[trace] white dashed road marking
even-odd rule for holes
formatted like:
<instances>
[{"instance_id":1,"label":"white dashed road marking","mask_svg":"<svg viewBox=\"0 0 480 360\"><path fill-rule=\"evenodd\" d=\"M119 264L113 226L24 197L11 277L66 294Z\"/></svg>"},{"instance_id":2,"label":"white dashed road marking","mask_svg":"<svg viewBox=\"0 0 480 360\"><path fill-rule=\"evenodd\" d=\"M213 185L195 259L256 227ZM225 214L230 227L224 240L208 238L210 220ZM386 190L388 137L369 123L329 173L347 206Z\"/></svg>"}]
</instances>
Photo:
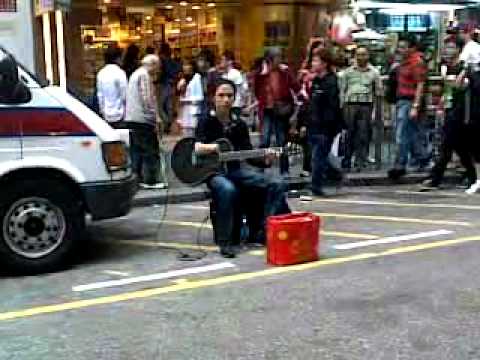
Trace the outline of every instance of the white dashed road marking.
<instances>
[{"instance_id":1,"label":"white dashed road marking","mask_svg":"<svg viewBox=\"0 0 480 360\"><path fill-rule=\"evenodd\" d=\"M106 288L122 286L136 283L167 279L183 276L227 269L237 267L232 263L226 262L204 266L187 268L178 270L135 277L116 280L100 282L82 285L75 286L71 289L75 292L79 292L92 290Z\"/></svg>"},{"instance_id":2,"label":"white dashed road marking","mask_svg":"<svg viewBox=\"0 0 480 360\"><path fill-rule=\"evenodd\" d=\"M420 239L451 234L454 231L446 230L438 230L436 231L432 231L413 234L396 236L388 237L372 240L349 243L334 245L333 248L337 250L349 250L358 248L391 243Z\"/></svg>"}]
</instances>

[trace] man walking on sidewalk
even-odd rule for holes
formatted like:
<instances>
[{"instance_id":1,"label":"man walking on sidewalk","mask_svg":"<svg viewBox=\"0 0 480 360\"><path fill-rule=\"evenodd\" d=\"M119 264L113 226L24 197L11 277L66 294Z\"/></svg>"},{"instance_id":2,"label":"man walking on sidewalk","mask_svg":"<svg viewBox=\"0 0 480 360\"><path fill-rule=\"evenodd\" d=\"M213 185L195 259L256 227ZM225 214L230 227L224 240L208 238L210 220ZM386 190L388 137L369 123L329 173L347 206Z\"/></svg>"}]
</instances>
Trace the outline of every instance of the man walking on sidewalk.
<instances>
[{"instance_id":1,"label":"man walking on sidewalk","mask_svg":"<svg viewBox=\"0 0 480 360\"><path fill-rule=\"evenodd\" d=\"M159 104L165 117L164 122L165 120L164 128L167 133L170 131L170 126L172 125L174 114L173 115L174 109L173 104L175 84L178 75L182 69L178 62L174 61L171 56L171 47L166 43L162 43L159 52L161 63L162 71L159 78L159 87L160 85L159 93L160 95Z\"/></svg>"},{"instance_id":2,"label":"man walking on sidewalk","mask_svg":"<svg viewBox=\"0 0 480 360\"><path fill-rule=\"evenodd\" d=\"M161 127L161 122L158 115L158 111L154 81L159 70L160 61L157 55L146 55L142 61L142 66L134 72L130 78L127 95L127 104L126 119L128 128L131 129L130 138L130 142L132 161L132 167L138 178L142 187L147 188L164 188L166 184L158 182L160 160L159 135L159 131Z\"/></svg>"},{"instance_id":3,"label":"man walking on sidewalk","mask_svg":"<svg viewBox=\"0 0 480 360\"><path fill-rule=\"evenodd\" d=\"M396 94L398 100L396 106L396 127L395 131L396 139L396 158L394 168L389 171L388 175L392 180L396 180L405 175L409 157L409 155L422 166L421 162L424 155L419 143L421 132L421 109L427 73L427 68L422 58L422 54L417 49L417 41L414 35L409 34L399 41L398 51L402 58L402 61L397 70L397 82L398 84Z\"/></svg>"},{"instance_id":4,"label":"man walking on sidewalk","mask_svg":"<svg viewBox=\"0 0 480 360\"><path fill-rule=\"evenodd\" d=\"M367 47L358 47L356 51L356 64L352 66L345 71L341 80L341 98L344 110L346 124L348 132L348 145L343 163L343 167L347 169L351 168L352 155L355 155L355 166L359 171L366 167L368 160L372 116L375 103L381 87L381 81L379 72L369 63L369 53Z\"/></svg>"},{"instance_id":5,"label":"man walking on sidewalk","mask_svg":"<svg viewBox=\"0 0 480 360\"><path fill-rule=\"evenodd\" d=\"M448 60L444 74L444 94L443 98L445 122L443 129L443 140L440 149L440 156L432 170L429 178L423 184L425 190L439 188L442 182L446 168L452 157L454 150L458 155L461 162L465 169L465 184L468 188L476 182L477 176L468 140L469 136L469 130L465 121L465 114L466 106L465 102L466 88L463 83L457 83L456 78L461 72L463 66L459 59L459 51L458 44L454 42L448 42L445 47L445 53Z\"/></svg>"}]
</instances>

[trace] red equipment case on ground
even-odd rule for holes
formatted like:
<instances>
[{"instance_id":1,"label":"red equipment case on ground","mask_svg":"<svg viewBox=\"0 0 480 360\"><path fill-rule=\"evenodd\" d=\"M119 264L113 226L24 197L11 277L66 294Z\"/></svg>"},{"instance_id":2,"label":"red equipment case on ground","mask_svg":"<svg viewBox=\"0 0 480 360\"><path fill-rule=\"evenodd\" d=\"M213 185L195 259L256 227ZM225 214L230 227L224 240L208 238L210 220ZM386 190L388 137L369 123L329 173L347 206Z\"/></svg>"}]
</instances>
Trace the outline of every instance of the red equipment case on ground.
<instances>
[{"instance_id":1,"label":"red equipment case on ground","mask_svg":"<svg viewBox=\"0 0 480 360\"><path fill-rule=\"evenodd\" d=\"M318 260L319 256L318 247L319 249L319 234L321 222L320 217L308 212L303 212L277 216L272 216L267 219L267 262L272 265L290 265L314 261Z\"/></svg>"}]
</instances>

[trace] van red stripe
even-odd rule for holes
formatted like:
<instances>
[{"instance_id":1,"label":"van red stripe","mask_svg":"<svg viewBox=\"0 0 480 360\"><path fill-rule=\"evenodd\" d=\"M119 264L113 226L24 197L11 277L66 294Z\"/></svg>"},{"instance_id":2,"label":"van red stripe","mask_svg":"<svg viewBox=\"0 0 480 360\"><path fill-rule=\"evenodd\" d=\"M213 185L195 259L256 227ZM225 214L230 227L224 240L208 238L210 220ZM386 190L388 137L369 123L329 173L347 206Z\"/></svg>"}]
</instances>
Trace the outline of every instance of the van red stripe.
<instances>
[{"instance_id":1,"label":"van red stripe","mask_svg":"<svg viewBox=\"0 0 480 360\"><path fill-rule=\"evenodd\" d=\"M3 109L0 108L0 136L18 136L22 134L25 136L68 136L77 135L81 136L90 135L94 133L77 117L72 113L64 109L57 109L53 108L45 109L40 108L36 109L29 108Z\"/></svg>"}]
</instances>

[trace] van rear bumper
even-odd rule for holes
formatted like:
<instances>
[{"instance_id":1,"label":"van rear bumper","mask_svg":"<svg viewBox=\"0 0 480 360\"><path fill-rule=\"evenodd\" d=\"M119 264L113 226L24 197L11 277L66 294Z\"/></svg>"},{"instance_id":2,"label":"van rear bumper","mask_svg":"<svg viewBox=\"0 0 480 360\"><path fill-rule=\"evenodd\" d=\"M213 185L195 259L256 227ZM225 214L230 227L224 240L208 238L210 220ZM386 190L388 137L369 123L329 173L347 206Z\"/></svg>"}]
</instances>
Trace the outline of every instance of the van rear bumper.
<instances>
[{"instance_id":1,"label":"van rear bumper","mask_svg":"<svg viewBox=\"0 0 480 360\"><path fill-rule=\"evenodd\" d=\"M103 182L96 182L83 184L81 187L88 211L91 215L93 220L100 220L118 217L126 215L131 210L132 200L137 190L137 182L135 176L130 177L122 180Z\"/></svg>"}]
</instances>

